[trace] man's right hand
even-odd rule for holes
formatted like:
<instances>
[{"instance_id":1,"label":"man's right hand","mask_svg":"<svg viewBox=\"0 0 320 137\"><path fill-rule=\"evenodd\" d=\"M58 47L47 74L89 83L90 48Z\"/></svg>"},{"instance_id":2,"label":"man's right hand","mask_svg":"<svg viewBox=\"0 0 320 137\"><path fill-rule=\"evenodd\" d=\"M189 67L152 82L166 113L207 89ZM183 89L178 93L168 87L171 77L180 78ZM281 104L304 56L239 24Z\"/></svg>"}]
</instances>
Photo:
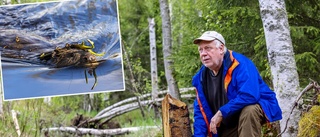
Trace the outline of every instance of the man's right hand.
<instances>
[{"instance_id":1,"label":"man's right hand","mask_svg":"<svg viewBox=\"0 0 320 137\"><path fill-rule=\"evenodd\" d=\"M217 134L217 127L219 127L221 122L223 118L222 113L221 114L220 109L212 118L210 124L210 130L213 134Z\"/></svg>"}]
</instances>

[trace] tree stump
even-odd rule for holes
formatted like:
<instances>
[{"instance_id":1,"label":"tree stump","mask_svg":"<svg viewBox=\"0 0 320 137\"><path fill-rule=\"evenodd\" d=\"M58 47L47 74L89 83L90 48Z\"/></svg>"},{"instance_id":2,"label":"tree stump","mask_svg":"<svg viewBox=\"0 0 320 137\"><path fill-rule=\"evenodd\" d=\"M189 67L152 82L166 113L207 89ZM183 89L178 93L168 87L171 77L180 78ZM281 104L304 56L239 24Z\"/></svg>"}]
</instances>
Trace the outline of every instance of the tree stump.
<instances>
[{"instance_id":1,"label":"tree stump","mask_svg":"<svg viewBox=\"0 0 320 137\"><path fill-rule=\"evenodd\" d=\"M162 113L163 127L163 131L164 137L192 137L191 127L190 124L189 113L187 105L183 102L170 96L170 94L167 94L163 100L162 103Z\"/></svg>"}]
</instances>

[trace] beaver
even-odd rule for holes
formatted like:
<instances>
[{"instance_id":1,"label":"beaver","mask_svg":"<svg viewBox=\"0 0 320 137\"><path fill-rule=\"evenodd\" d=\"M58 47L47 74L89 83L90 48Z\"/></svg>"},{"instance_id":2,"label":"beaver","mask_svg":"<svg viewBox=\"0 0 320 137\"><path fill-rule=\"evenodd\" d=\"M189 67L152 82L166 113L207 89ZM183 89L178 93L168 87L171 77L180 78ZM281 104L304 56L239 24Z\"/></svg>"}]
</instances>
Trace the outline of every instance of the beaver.
<instances>
[{"instance_id":1,"label":"beaver","mask_svg":"<svg viewBox=\"0 0 320 137\"><path fill-rule=\"evenodd\" d=\"M74 43L66 43L64 47L55 46L56 48L51 44L47 42L43 38L32 35L28 35L23 33L17 33L16 31L8 30L0 30L0 46L1 56L5 58L9 58L11 62L13 60L18 60L23 62L27 62L33 64L39 64L46 65L52 68L78 67L85 67L85 75L86 83L88 83L87 72L91 75L93 75L95 79L94 84L91 89L92 91L97 84L97 76L95 70L102 62L107 61L96 57L101 57L105 55L105 53L97 53L93 51L94 47L94 42L89 39L86 40L91 44L88 47L83 40L81 43L72 42Z\"/></svg>"}]
</instances>

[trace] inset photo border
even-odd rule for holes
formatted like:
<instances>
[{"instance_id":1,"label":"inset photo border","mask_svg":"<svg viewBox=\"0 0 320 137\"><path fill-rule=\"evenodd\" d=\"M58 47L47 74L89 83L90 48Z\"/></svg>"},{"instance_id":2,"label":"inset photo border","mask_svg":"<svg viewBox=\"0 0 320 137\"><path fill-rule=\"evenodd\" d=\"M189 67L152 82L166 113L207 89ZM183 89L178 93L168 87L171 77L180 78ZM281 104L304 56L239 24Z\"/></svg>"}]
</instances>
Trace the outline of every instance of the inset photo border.
<instances>
[{"instance_id":1,"label":"inset photo border","mask_svg":"<svg viewBox=\"0 0 320 137\"><path fill-rule=\"evenodd\" d=\"M75 1L64 1L40 3L24 4L4 6L0 6L0 45L3 93L3 98L5 101L58 96L62 96L106 92L122 91L125 89L123 63L122 57L119 21L118 6L117 0L105 0L101 1L89 0L77 0Z\"/></svg>"}]
</instances>

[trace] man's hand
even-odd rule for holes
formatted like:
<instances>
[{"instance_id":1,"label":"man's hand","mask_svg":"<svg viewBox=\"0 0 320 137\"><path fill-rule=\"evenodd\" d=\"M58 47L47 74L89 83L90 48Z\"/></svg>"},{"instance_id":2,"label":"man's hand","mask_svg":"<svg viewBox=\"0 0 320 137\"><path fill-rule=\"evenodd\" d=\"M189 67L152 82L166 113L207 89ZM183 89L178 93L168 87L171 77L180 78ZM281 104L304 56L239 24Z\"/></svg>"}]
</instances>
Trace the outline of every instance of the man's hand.
<instances>
[{"instance_id":1,"label":"man's hand","mask_svg":"<svg viewBox=\"0 0 320 137\"><path fill-rule=\"evenodd\" d=\"M213 134L217 134L217 127L219 127L222 120L223 119L222 114L220 111L220 109L212 118L210 124L210 130Z\"/></svg>"}]
</instances>

